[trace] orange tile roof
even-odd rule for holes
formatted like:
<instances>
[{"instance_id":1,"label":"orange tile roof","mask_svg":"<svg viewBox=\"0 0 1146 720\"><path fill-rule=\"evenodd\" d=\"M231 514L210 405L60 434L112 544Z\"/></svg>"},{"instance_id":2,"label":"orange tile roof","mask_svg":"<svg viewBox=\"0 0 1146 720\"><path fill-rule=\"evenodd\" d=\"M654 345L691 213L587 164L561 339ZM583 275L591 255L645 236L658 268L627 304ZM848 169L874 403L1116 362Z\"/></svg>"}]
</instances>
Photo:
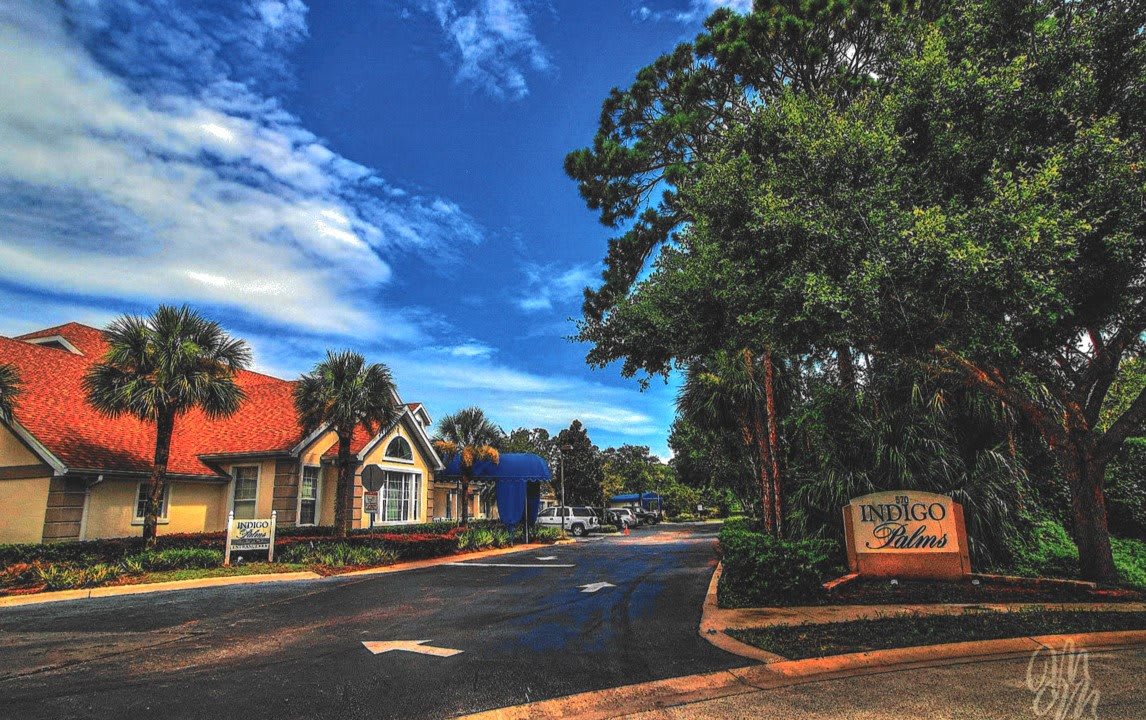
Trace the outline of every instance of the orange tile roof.
<instances>
[{"instance_id":1,"label":"orange tile roof","mask_svg":"<svg viewBox=\"0 0 1146 720\"><path fill-rule=\"evenodd\" d=\"M0 362L15 365L23 386L14 408L14 418L69 468L108 471L149 471L154 452L155 426L127 416L108 418L99 414L84 401L82 379L88 367L102 355L107 346L100 330L73 322L12 338L0 337ZM248 396L239 412L227 419L213 420L196 410L177 418L169 462L169 472L184 475L217 476L216 472L202 461L199 456L264 452L271 454L289 451L302 439L292 398L293 383L256 372L241 371L235 380ZM32 344L24 340L57 335L63 337L84 354L79 356L64 350Z\"/></svg>"}]
</instances>

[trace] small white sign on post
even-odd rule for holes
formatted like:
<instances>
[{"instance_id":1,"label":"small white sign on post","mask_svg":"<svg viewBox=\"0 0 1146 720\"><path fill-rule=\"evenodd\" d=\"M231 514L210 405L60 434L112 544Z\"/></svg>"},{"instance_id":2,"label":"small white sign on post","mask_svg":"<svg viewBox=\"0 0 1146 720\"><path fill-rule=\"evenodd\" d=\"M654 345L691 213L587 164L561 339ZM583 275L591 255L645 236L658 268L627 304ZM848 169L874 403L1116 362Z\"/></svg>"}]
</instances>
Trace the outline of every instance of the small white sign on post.
<instances>
[{"instance_id":1,"label":"small white sign on post","mask_svg":"<svg viewBox=\"0 0 1146 720\"><path fill-rule=\"evenodd\" d=\"M268 562L273 562L277 512L273 510L270 519L235 519L233 511L228 516L224 565L230 565L232 552L241 552L267 550L268 555Z\"/></svg>"},{"instance_id":2,"label":"small white sign on post","mask_svg":"<svg viewBox=\"0 0 1146 720\"><path fill-rule=\"evenodd\" d=\"M375 516L379 514L380 510L380 492L372 492L368 491L363 493L363 513Z\"/></svg>"}]
</instances>

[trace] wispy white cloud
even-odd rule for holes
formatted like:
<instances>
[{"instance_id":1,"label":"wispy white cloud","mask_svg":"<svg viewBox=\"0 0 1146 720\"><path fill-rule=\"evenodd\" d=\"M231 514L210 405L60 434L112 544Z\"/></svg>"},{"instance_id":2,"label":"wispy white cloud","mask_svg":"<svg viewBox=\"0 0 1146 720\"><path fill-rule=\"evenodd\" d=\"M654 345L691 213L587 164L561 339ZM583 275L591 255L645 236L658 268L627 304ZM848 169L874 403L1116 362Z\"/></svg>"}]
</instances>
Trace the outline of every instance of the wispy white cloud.
<instances>
[{"instance_id":1,"label":"wispy white cloud","mask_svg":"<svg viewBox=\"0 0 1146 720\"><path fill-rule=\"evenodd\" d=\"M496 352L496 348L476 340L471 339L463 343L450 347L441 348L441 350L452 357L465 358L487 358L491 356Z\"/></svg>"},{"instance_id":2,"label":"wispy white cloud","mask_svg":"<svg viewBox=\"0 0 1146 720\"><path fill-rule=\"evenodd\" d=\"M228 307L273 323L326 333L382 332L392 340L421 341L425 332L414 315L397 310L380 328L375 294L392 278L390 258L400 252L433 251L436 257L482 238L482 229L459 206L445 199L411 194L385 181L370 169L335 153L269 96L258 93L258 80L283 74L282 52L306 35L305 8L299 0L234 3L231 16L211 14L209 27L202 16L171 2L102 3L76 0L63 4L15 0L0 7L0 63L6 74L0 96L0 279L29 288L142 302L174 299ZM240 68L238 61L249 56L260 58Z\"/></svg>"},{"instance_id":3,"label":"wispy white cloud","mask_svg":"<svg viewBox=\"0 0 1146 720\"><path fill-rule=\"evenodd\" d=\"M641 5L631 12L632 17L639 21L653 21L670 20L681 23L695 23L703 20L714 11L721 7L727 7L738 13L745 14L750 13L752 9L752 0L689 0L688 5L671 9L650 7L649 5Z\"/></svg>"},{"instance_id":4,"label":"wispy white cloud","mask_svg":"<svg viewBox=\"0 0 1146 720\"><path fill-rule=\"evenodd\" d=\"M433 13L450 45L449 57L457 64L456 81L481 90L495 97L515 100L525 97L529 92L526 74L528 70L543 72L551 68L550 57L533 32L531 20L521 0L476 0L458 3L453 0L434 0L422 5L423 9Z\"/></svg>"},{"instance_id":5,"label":"wispy white cloud","mask_svg":"<svg viewBox=\"0 0 1146 720\"><path fill-rule=\"evenodd\" d=\"M516 300L518 307L525 312L538 312L552 310L556 304L567 304L580 297L584 288L590 285L598 279L598 275L591 265L576 265L563 270L555 265L542 265L527 262L523 270L526 282L526 289Z\"/></svg>"}]
</instances>

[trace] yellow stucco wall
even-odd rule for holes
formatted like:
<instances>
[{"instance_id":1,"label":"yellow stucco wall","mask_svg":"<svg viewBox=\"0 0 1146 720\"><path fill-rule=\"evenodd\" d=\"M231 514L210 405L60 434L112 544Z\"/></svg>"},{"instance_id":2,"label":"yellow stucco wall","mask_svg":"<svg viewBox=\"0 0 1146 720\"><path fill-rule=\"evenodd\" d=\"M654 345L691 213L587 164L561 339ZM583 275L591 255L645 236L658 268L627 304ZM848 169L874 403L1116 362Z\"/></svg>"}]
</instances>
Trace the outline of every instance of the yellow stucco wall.
<instances>
[{"instance_id":1,"label":"yellow stucco wall","mask_svg":"<svg viewBox=\"0 0 1146 720\"><path fill-rule=\"evenodd\" d=\"M0 467L33 465L41 463L40 459L27 448L20 439L5 426L0 425Z\"/></svg>"},{"instance_id":2,"label":"yellow stucco wall","mask_svg":"<svg viewBox=\"0 0 1146 720\"><path fill-rule=\"evenodd\" d=\"M224 483L216 484L172 481L169 490L169 506L166 520L160 519L158 534L222 531L224 527L230 488ZM109 478L91 487L89 492L87 516L84 539L91 539L135 536L141 532L141 522L134 521L134 510L140 479L125 479Z\"/></svg>"},{"instance_id":3,"label":"yellow stucco wall","mask_svg":"<svg viewBox=\"0 0 1146 720\"><path fill-rule=\"evenodd\" d=\"M42 538L47 505L51 470L45 469L44 477L34 478L0 479L0 543L39 543ZM25 468L42 464L38 457L29 450L16 435L0 423L0 468Z\"/></svg>"},{"instance_id":4,"label":"yellow stucco wall","mask_svg":"<svg viewBox=\"0 0 1146 720\"><path fill-rule=\"evenodd\" d=\"M0 514L0 543L38 543L42 540L48 497L50 477L29 479L0 479L0 508L5 509Z\"/></svg>"},{"instance_id":5,"label":"yellow stucco wall","mask_svg":"<svg viewBox=\"0 0 1146 720\"><path fill-rule=\"evenodd\" d=\"M376 464L385 469L403 472L415 472L421 475L420 487L419 514L416 522L427 522L427 511L433 474L432 466L425 456L420 446L413 437L410 429L407 425L408 419L399 424L379 442L375 446L365 457L355 476L356 486L361 486L361 469L367 465ZM413 454L412 462L385 457L385 451L394 438L399 436L405 438L412 448ZM362 515L355 523L355 527L366 527L369 523L369 516Z\"/></svg>"}]
</instances>

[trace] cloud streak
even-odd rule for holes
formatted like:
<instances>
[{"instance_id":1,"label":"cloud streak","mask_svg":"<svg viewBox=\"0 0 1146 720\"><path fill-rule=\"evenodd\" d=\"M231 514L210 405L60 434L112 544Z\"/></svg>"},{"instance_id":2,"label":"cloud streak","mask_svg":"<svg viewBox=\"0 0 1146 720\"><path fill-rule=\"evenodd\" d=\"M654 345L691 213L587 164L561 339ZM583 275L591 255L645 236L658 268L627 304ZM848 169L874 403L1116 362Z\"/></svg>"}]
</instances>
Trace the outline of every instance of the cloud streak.
<instances>
[{"instance_id":1,"label":"cloud streak","mask_svg":"<svg viewBox=\"0 0 1146 720\"><path fill-rule=\"evenodd\" d=\"M632 17L639 21L651 21L655 22L668 19L675 22L689 24L702 21L715 10L721 7L727 7L740 14L746 14L752 12L752 0L689 0L687 7L672 10L658 9L642 4L631 12Z\"/></svg>"},{"instance_id":2,"label":"cloud streak","mask_svg":"<svg viewBox=\"0 0 1146 720\"><path fill-rule=\"evenodd\" d=\"M168 2L54 4L16 0L0 10L0 62L9 76L0 89L0 278L29 288L142 302L175 299L226 307L273 323L315 332L357 334L376 328L377 295L393 276L389 258L403 252L433 251L436 258L483 239L483 229L458 206L443 198L414 195L385 181L370 169L334 153L272 97L259 94L256 82L285 82L282 52L306 36L305 8L298 0L233 3L233 16L210 14L213 25L203 26L205 15ZM394 340L416 342L425 335L416 318L397 310L381 330Z\"/></svg>"},{"instance_id":3,"label":"cloud streak","mask_svg":"<svg viewBox=\"0 0 1146 720\"><path fill-rule=\"evenodd\" d=\"M520 100L529 94L526 71L545 72L553 67L548 54L533 32L529 16L519 0L481 0L460 4L452 0L435 0L422 8L432 12L450 45L449 57L456 63L456 81L498 98Z\"/></svg>"},{"instance_id":4,"label":"cloud streak","mask_svg":"<svg viewBox=\"0 0 1146 720\"><path fill-rule=\"evenodd\" d=\"M541 265L533 263L526 263L523 270L526 281L526 291L516 299L518 307L522 310L529 313L553 310L555 305L568 304L580 297L583 289L596 281L599 277L591 265L577 265L561 270L557 265Z\"/></svg>"}]
</instances>

